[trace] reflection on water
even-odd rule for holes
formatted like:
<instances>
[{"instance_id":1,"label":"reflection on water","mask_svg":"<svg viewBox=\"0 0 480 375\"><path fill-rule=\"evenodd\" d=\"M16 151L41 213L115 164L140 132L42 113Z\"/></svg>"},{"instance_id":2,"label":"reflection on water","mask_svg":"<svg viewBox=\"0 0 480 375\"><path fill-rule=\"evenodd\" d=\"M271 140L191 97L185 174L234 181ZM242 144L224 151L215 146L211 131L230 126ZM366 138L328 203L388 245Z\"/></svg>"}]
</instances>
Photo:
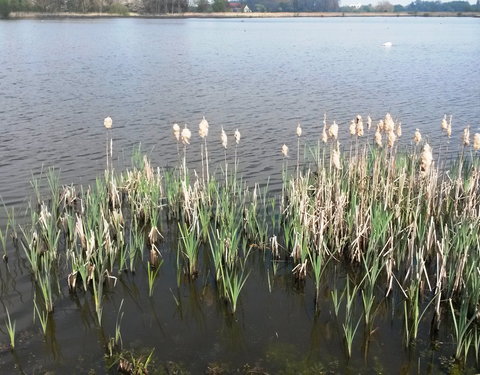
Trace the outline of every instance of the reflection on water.
<instances>
[{"instance_id":1,"label":"reflection on water","mask_svg":"<svg viewBox=\"0 0 480 375\"><path fill-rule=\"evenodd\" d=\"M196 131L187 158L194 165L200 164L200 149L196 126L204 114L211 124L209 156L221 162L225 154L220 144L220 127L224 127L233 143L233 131L239 127L243 139L238 151L241 172L248 182L266 180L281 169L280 146L285 143L295 146L295 126L300 121L306 138L313 140L320 136L324 112L346 131L349 121L357 113L379 120L388 110L403 123L404 145L418 127L439 153L454 152L464 125L470 124L475 132L480 124L480 79L478 64L480 57L480 25L477 19L347 19L217 20L134 20L0 21L0 173L2 177L0 193L7 206L19 206L19 221L30 192L28 180L46 166L60 167L63 183L91 182L105 167L105 136L102 118L112 116L116 169L129 163L131 149L139 143L149 152L154 165L171 166L177 160L177 149L170 130L173 123L188 123ZM395 297L379 304L379 326L372 335L363 332L350 362L344 360L341 328L331 309L331 287L346 280L333 274L320 295L324 307L315 315L315 291L311 283L295 285L288 268L268 277L251 259L253 270L241 298L239 314L231 316L210 281L213 276L204 271L197 281L177 283L175 250L176 243L167 241L163 250L166 260L155 286L154 298L149 298L145 269L121 276L115 290L105 296L104 327L95 326L95 304L89 294L68 295L62 283L62 295L57 298L54 316L44 339L37 322L32 326L32 282L19 254L7 265L1 264L0 289L2 305L6 303L17 323L18 349L12 354L4 346L6 335L1 335L0 364L6 372L35 373L47 371L85 373L90 369L104 373L103 353L109 336L113 335L121 299L125 299L122 337L127 347L140 351L153 347L158 361L172 361L196 373L203 373L209 363L235 368L265 368L274 373L365 372L437 372L442 370L442 352L433 350L428 342L421 342L409 353L402 347L402 306L395 306ZM453 114L453 136L449 147L441 136L440 123L444 113ZM381 47L384 41L393 41L392 49ZM4 227L6 214L1 210L0 221Z\"/></svg>"}]
</instances>

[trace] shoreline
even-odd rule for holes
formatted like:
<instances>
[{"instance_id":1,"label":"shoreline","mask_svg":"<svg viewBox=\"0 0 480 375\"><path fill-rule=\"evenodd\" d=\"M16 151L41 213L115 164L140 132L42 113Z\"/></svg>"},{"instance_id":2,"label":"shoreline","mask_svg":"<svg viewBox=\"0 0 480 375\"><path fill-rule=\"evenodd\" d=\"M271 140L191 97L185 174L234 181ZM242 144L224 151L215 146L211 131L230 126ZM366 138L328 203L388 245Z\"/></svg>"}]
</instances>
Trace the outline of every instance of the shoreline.
<instances>
[{"instance_id":1,"label":"shoreline","mask_svg":"<svg viewBox=\"0 0 480 375\"><path fill-rule=\"evenodd\" d=\"M144 14L131 12L127 14L102 13L96 12L87 13L67 12L12 12L9 17L11 19L61 19L84 18L142 18L165 19L185 19L189 18L210 19L234 19L257 18L295 18L299 17L310 18L325 18L348 17L461 17L480 18L480 12L416 12L380 13L381 12L369 13L339 12L262 12L242 13L238 12L204 13L188 12L182 13L160 14Z\"/></svg>"}]
</instances>

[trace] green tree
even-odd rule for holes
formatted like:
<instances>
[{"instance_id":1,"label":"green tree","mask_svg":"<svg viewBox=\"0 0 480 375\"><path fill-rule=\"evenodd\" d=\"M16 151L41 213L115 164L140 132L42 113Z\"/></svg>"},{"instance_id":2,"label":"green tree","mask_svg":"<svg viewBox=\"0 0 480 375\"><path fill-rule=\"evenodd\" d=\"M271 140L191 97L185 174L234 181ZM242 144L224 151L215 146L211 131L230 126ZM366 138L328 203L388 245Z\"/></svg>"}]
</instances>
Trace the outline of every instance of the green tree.
<instances>
[{"instance_id":1,"label":"green tree","mask_svg":"<svg viewBox=\"0 0 480 375\"><path fill-rule=\"evenodd\" d=\"M197 3L197 11L200 12L204 12L208 11L209 5L209 4L208 0L198 0Z\"/></svg>"},{"instance_id":2,"label":"green tree","mask_svg":"<svg viewBox=\"0 0 480 375\"><path fill-rule=\"evenodd\" d=\"M215 12L225 12L227 8L227 2L224 0L214 0L213 4L212 5L212 10Z\"/></svg>"},{"instance_id":3,"label":"green tree","mask_svg":"<svg viewBox=\"0 0 480 375\"><path fill-rule=\"evenodd\" d=\"M9 15L11 11L11 7L10 0L0 0L0 18L8 18Z\"/></svg>"}]
</instances>

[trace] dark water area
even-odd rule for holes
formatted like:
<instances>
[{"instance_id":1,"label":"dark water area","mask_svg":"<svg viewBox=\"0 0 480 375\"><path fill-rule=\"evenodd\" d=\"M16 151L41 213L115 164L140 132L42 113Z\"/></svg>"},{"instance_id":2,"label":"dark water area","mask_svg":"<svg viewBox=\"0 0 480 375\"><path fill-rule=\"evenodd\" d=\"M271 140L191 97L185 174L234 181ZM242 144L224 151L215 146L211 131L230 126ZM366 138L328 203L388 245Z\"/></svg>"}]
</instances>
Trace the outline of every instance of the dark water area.
<instances>
[{"instance_id":1,"label":"dark water area","mask_svg":"<svg viewBox=\"0 0 480 375\"><path fill-rule=\"evenodd\" d=\"M60 169L63 184L89 184L105 170L105 116L113 117L114 161L117 170L129 165L132 149L140 143L156 167L171 167L177 162L177 147L171 132L172 123L188 124L194 134L187 158L193 167L200 164L200 142L196 129L203 115L210 121L209 156L220 165L225 155L220 143L220 131L223 126L233 144L233 131L238 128L243 136L238 150L239 170L248 183L278 181L282 166L281 147L283 142L296 149L295 126L301 122L305 138L314 144L321 134L324 112L329 123L336 120L344 134L348 133L348 122L358 113L377 121L389 112L403 124L403 145L408 146L417 127L432 145L435 158L456 154L464 126L471 125L472 133L480 130L480 20L471 18L337 18L333 19L189 20L106 19L90 20L0 21L0 195L7 208L15 207L19 223L32 191L28 181L50 165ZM430 321L421 322L418 344L407 350L403 344L403 306L400 295L385 299L379 289L377 317L373 334L367 334L360 323L351 359L347 359L343 341L342 316L335 318L331 290L345 286L346 271L330 269L315 308L315 289L311 278L299 286L292 277L290 266L280 267L276 274L266 267L261 251L249 258L250 275L242 292L238 312L233 316L218 295L205 261L196 281L179 280L176 269L178 232L169 226L160 250L165 260L157 278L153 297L148 297L148 282L144 263L135 274L119 274L117 285L106 293L102 327L95 324L95 307L90 293L71 295L63 283L45 338L37 321L32 322L34 288L22 248L16 252L9 240L9 265L0 264L0 374L105 373L105 344L114 333L117 313L122 300L124 316L121 326L124 347L147 355L154 348L155 365L165 368L177 365L194 374L204 373L210 368L223 367L231 371L263 370L271 374L360 373L447 373L452 370L453 337L446 329L430 340ZM4 306L16 322L17 346L14 352L8 350ZM452 114L452 137L449 143L439 129L444 114ZM0 228L6 225L6 213L0 209ZM473 355L465 372L475 372ZM389 49L381 45L388 40L394 44Z\"/></svg>"}]
</instances>

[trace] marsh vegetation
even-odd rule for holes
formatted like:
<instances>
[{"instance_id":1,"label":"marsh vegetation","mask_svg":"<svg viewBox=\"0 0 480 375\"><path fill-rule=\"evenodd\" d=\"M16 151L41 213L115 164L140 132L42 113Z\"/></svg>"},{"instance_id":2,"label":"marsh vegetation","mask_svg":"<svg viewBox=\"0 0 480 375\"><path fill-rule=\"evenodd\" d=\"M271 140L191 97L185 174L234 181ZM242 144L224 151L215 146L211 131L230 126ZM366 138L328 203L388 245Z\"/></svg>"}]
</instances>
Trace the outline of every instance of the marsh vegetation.
<instances>
[{"instance_id":1,"label":"marsh vegetation","mask_svg":"<svg viewBox=\"0 0 480 375\"><path fill-rule=\"evenodd\" d=\"M244 180L238 163L242 142L239 129L229 137L223 128L213 136L205 117L200 123L198 137L186 126L173 125L172 142L177 142L178 160L175 168L155 167L139 148L132 154L132 166L123 171L116 171L112 119L106 118L106 171L90 186L62 185L58 170L48 169L41 178L32 180L33 193L25 220L18 224L13 210L8 210L8 223L0 231L0 239L6 271L14 258L21 259L27 266L33 289L32 311L34 322L46 339L55 320L57 302L64 304L65 296L88 301L92 309L91 322L99 328L105 327L104 311L122 280L141 273L147 299L173 299L178 309L182 311L182 296L171 291L170 295L156 293L160 275L172 266L179 291L200 284L203 291L212 290L225 316L234 321L241 318L242 305L250 302L241 298L252 273L262 273L265 283L257 286L273 293L278 275L289 279L296 290L311 288L314 292L309 308L314 316L328 315L340 335L338 355L347 361L358 352L367 358L370 344L389 318L401 322L402 336L390 338L409 351L423 340L440 347L460 369L478 367L480 346L479 313L480 291L480 158L480 134L471 134L467 126L460 141L451 139L453 121L446 115L438 127L445 135L445 149L461 142L456 160L441 160L442 150L433 150L419 131L403 136L401 124L388 115L378 121L356 115L348 128L323 119L323 128L317 139L304 140L301 124L292 128L292 138L277 151L282 167L278 186L271 187L266 181L251 184ZM138 356L124 349L122 330L124 298L114 313L115 330L103 337L107 367L122 373L147 373L156 353L150 350ZM17 351L15 322L6 307L5 331L12 351ZM201 162L196 170L189 166L189 147L199 151ZM211 148L223 150L223 160L213 163L208 155ZM349 138L340 145L338 135L349 131Z\"/></svg>"}]
</instances>

